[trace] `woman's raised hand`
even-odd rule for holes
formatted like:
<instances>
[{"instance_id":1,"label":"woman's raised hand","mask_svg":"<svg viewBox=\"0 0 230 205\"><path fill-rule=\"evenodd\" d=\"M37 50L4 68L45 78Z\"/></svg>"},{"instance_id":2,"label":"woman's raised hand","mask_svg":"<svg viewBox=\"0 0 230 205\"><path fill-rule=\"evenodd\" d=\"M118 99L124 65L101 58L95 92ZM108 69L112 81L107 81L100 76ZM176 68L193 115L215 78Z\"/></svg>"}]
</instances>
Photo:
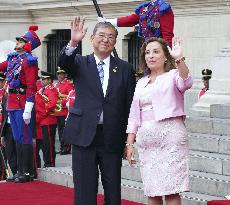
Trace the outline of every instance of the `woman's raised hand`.
<instances>
[{"instance_id":1,"label":"woman's raised hand","mask_svg":"<svg viewBox=\"0 0 230 205\"><path fill-rule=\"evenodd\" d=\"M176 60L181 58L182 57L183 57L182 47L181 45L181 41L179 37L174 37L172 40L172 50L169 46L168 48L169 52L174 59Z\"/></svg>"},{"instance_id":2,"label":"woman's raised hand","mask_svg":"<svg viewBox=\"0 0 230 205\"><path fill-rule=\"evenodd\" d=\"M84 28L85 18L81 19L78 15L71 23L71 35L70 46L72 47L76 47L79 42L84 38L87 31L87 28Z\"/></svg>"}]
</instances>

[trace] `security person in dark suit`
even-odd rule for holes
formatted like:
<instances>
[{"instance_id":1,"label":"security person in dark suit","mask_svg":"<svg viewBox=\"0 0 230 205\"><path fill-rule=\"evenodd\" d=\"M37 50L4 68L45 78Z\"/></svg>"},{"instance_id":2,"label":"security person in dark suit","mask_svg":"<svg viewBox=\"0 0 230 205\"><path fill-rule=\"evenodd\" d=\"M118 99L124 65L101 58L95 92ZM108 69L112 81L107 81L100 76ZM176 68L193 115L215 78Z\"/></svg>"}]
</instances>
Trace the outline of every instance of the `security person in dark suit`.
<instances>
[{"instance_id":1,"label":"security person in dark suit","mask_svg":"<svg viewBox=\"0 0 230 205\"><path fill-rule=\"evenodd\" d=\"M125 146L127 121L135 87L135 79L134 72L130 64L118 58L112 57L111 53L114 48L116 42L117 32L112 24L105 22L96 24L91 38L91 42L94 50L93 54L85 56L77 55L76 50L77 44L83 39L87 31L84 27L84 20L77 16L71 24L71 39L68 45L64 47L59 58L59 66L63 68L73 79L74 85L77 92L77 97L69 112L64 133L64 140L66 143L73 144L72 160L73 172L73 177L75 189L75 205L97 205L97 199L99 167L101 174L104 191L104 205L121 205L121 174L122 156Z\"/></svg>"}]
</instances>

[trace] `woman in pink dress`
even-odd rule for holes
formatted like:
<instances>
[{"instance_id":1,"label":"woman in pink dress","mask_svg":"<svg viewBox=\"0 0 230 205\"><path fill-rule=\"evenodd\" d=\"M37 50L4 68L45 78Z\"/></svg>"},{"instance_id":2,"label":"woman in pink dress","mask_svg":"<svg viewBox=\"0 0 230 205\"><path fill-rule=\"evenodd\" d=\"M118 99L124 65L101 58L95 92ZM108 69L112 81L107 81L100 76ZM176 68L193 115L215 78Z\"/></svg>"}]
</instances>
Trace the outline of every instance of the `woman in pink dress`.
<instances>
[{"instance_id":1,"label":"woman in pink dress","mask_svg":"<svg viewBox=\"0 0 230 205\"><path fill-rule=\"evenodd\" d=\"M127 158L130 164L135 163L134 156L134 141L139 154L140 168L144 189L144 193L148 198L148 205L163 205L162 195L165 197L167 205L181 205L181 200L179 194L181 192L188 191L189 187L188 178L188 139L186 129L184 123L185 116L184 109L184 94L187 89L191 88L192 84L192 79L182 53L181 42L179 38L174 37L171 50L161 38L153 38L144 43L141 49L141 66L142 70L147 70L148 74L137 82L137 84L130 112L127 130L128 135L127 144Z\"/></svg>"}]
</instances>

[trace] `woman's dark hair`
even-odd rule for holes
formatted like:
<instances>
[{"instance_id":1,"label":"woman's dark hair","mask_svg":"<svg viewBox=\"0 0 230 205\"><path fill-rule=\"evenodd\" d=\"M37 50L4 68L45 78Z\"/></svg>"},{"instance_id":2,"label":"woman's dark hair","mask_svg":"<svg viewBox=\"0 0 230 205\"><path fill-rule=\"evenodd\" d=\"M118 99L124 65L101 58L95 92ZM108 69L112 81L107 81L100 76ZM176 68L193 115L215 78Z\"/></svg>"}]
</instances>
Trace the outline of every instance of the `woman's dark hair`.
<instances>
[{"instance_id":1,"label":"woman's dark hair","mask_svg":"<svg viewBox=\"0 0 230 205\"><path fill-rule=\"evenodd\" d=\"M158 42L161 46L163 50L165 56L167 60L164 67L165 72L167 72L171 70L176 68L175 63L175 59L171 56L167 47L167 45L165 41L161 38L159 38L153 37L143 43L140 52L140 66L139 68L142 73L150 73L149 67L148 69L147 66L145 59L145 53L147 45L152 42Z\"/></svg>"}]
</instances>

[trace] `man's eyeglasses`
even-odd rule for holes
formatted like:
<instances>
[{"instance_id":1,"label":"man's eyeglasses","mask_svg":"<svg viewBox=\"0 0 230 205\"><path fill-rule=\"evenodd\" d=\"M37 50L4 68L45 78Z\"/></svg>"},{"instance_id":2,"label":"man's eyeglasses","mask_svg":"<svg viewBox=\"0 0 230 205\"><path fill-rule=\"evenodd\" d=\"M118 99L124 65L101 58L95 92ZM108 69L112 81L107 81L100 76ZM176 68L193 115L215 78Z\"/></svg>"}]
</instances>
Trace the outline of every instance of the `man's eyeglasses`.
<instances>
[{"instance_id":1,"label":"man's eyeglasses","mask_svg":"<svg viewBox=\"0 0 230 205\"><path fill-rule=\"evenodd\" d=\"M101 39L105 39L105 38L109 40L110 42L114 42L116 38L115 37L114 35L110 34L111 35L107 35L104 33L99 33L95 35L97 37Z\"/></svg>"}]
</instances>

